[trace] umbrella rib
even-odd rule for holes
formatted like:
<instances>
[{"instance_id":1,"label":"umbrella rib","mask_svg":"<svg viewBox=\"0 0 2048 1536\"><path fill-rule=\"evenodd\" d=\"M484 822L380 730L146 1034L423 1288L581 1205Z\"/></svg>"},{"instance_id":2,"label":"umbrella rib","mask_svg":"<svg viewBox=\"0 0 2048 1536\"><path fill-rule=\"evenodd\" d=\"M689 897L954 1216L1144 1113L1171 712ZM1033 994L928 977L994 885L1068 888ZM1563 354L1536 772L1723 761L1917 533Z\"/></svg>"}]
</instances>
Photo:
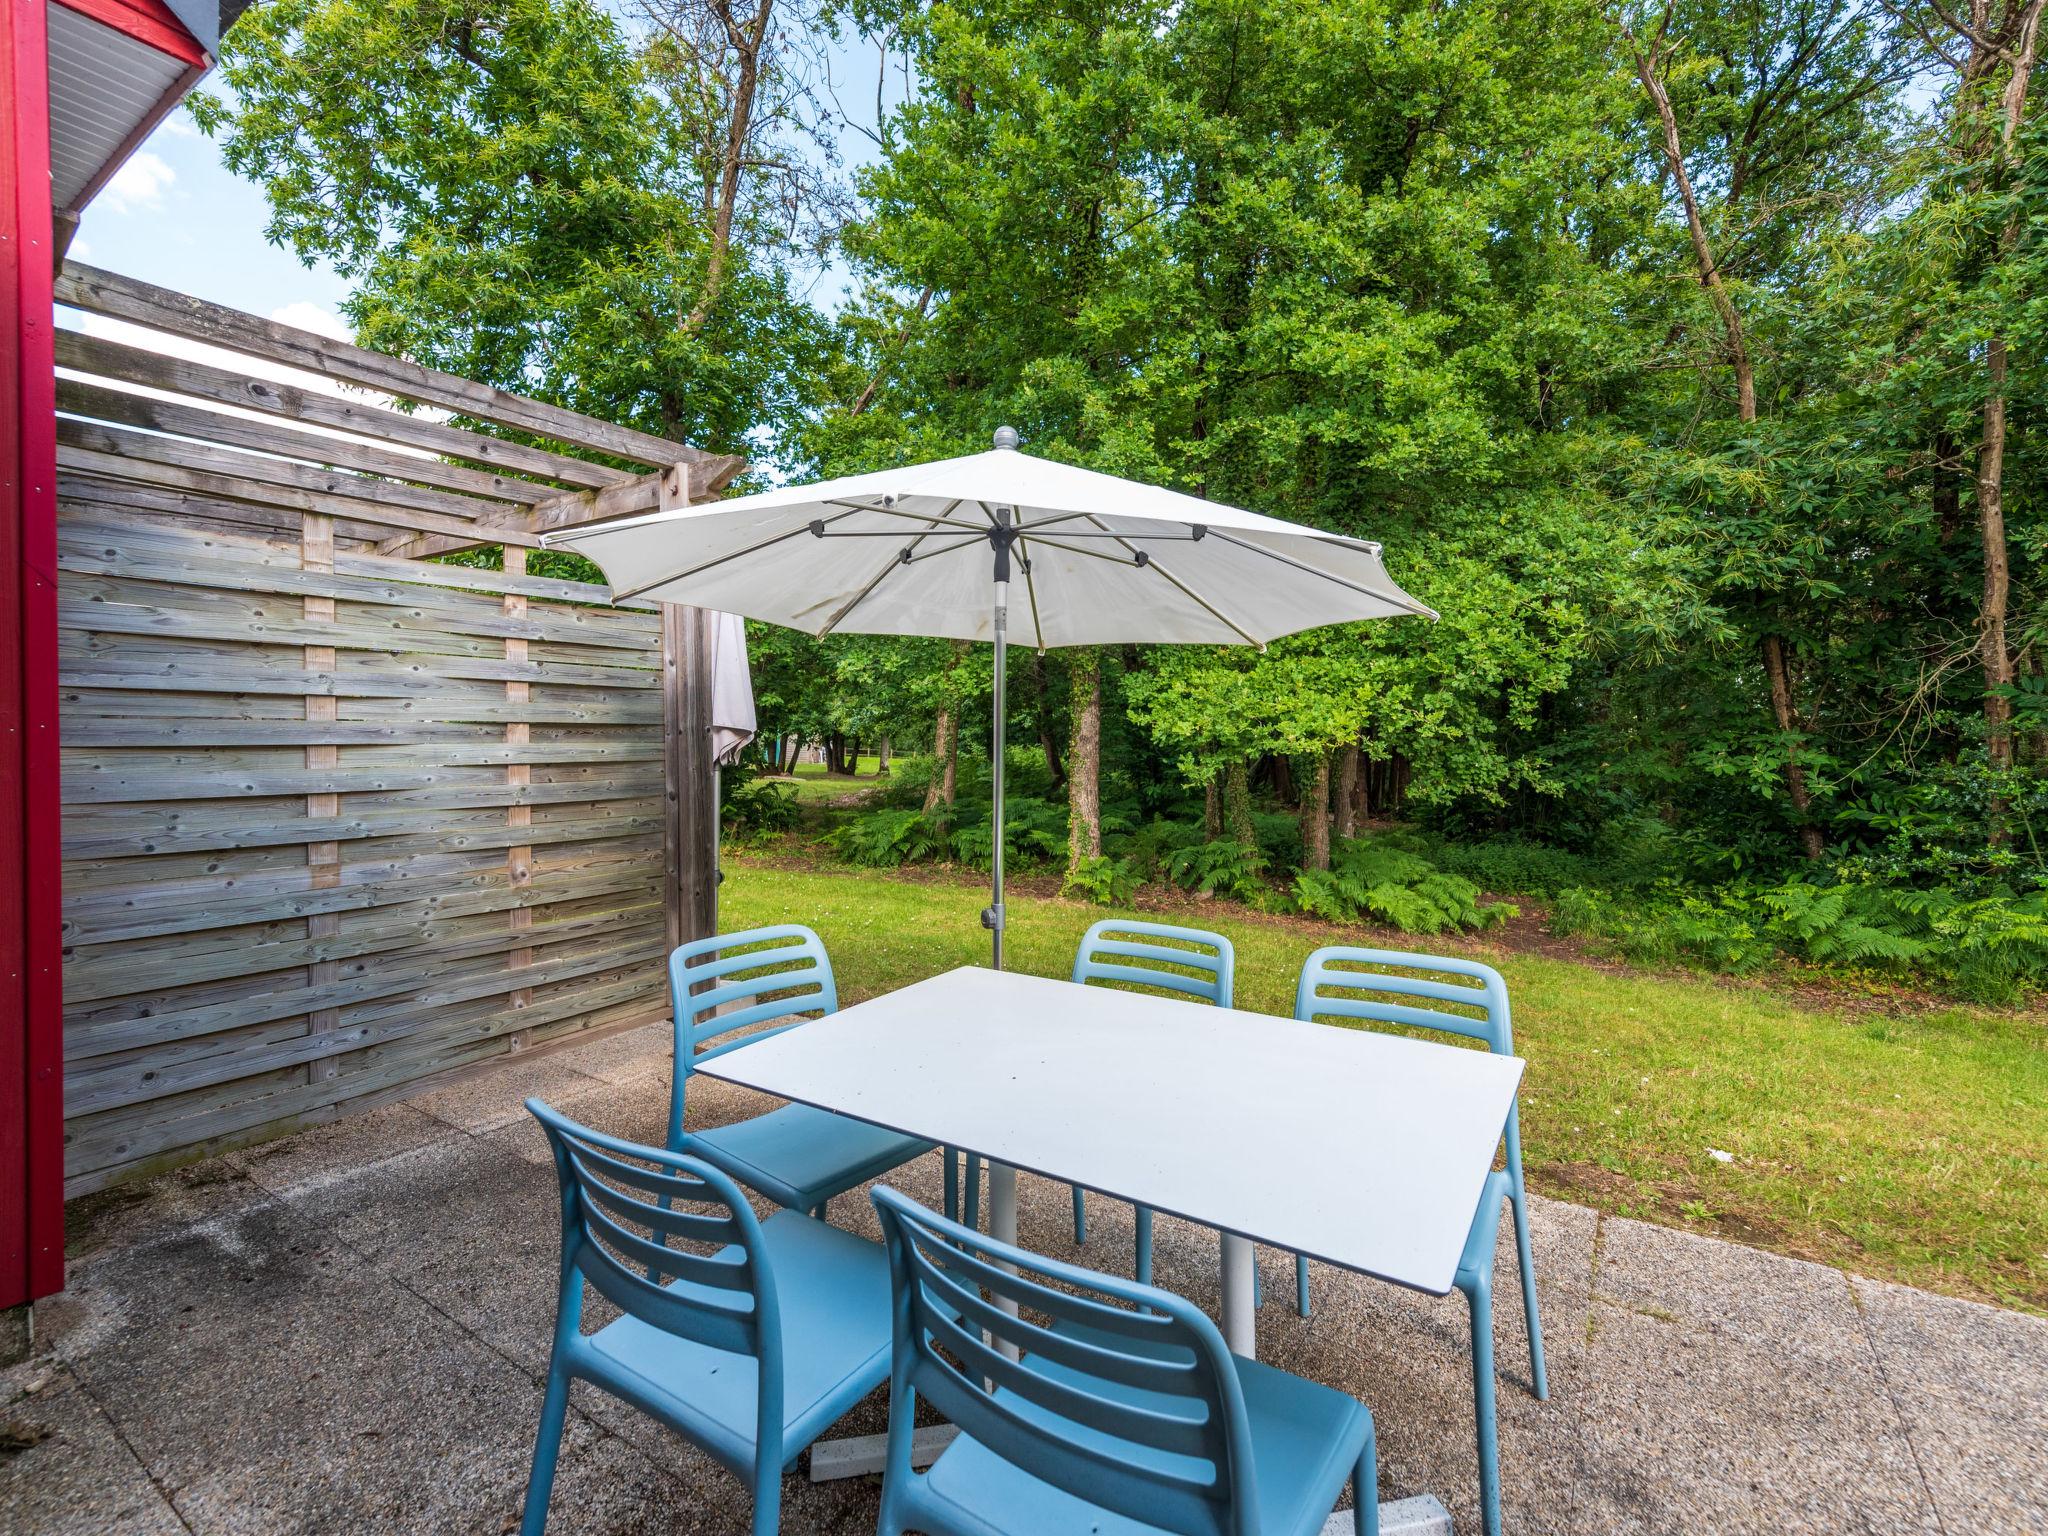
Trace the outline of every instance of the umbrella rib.
<instances>
[{"instance_id":1,"label":"umbrella rib","mask_svg":"<svg viewBox=\"0 0 2048 1536\"><path fill-rule=\"evenodd\" d=\"M1211 528L1211 535L1235 546L1258 553L1305 573L1317 576L1357 593L1370 597L1394 607L1405 607L1409 612L1434 619L1440 617L1434 610L1412 599L1398 600L1386 594L1255 543Z\"/></svg>"},{"instance_id":2,"label":"umbrella rib","mask_svg":"<svg viewBox=\"0 0 2048 1536\"><path fill-rule=\"evenodd\" d=\"M810 532L809 524L770 537L678 573L667 575L621 592L614 591L610 600L615 604L676 581L681 581L731 561L756 553ZM855 514L850 510L823 521L828 525Z\"/></svg>"},{"instance_id":3,"label":"umbrella rib","mask_svg":"<svg viewBox=\"0 0 2048 1536\"><path fill-rule=\"evenodd\" d=\"M1147 567L1155 570L1166 580L1213 617L1234 631L1249 644L1263 648L1265 644L1223 613L1205 598L1169 571L1147 552ZM1119 541L1135 555L1138 551L1119 535ZM1101 529L1100 519L1090 514L1088 520Z\"/></svg>"},{"instance_id":4,"label":"umbrella rib","mask_svg":"<svg viewBox=\"0 0 2048 1536\"><path fill-rule=\"evenodd\" d=\"M818 632L819 639L830 633L894 571L915 557L910 553L926 539L933 536L934 530L929 528L913 537L911 542L895 555L873 576L862 590L831 615L827 622ZM940 515L941 520L959 504L957 500Z\"/></svg>"},{"instance_id":5,"label":"umbrella rib","mask_svg":"<svg viewBox=\"0 0 2048 1536\"><path fill-rule=\"evenodd\" d=\"M948 520L948 515L960 506L960 500L956 499L940 514L929 514L906 511L891 507L877 506L833 500L826 501L821 504L915 521L967 531L978 531L972 523L953 522Z\"/></svg>"},{"instance_id":6,"label":"umbrella rib","mask_svg":"<svg viewBox=\"0 0 2048 1536\"><path fill-rule=\"evenodd\" d=\"M1037 649L1041 653L1046 649L1036 595L1029 542L1020 529L1018 541Z\"/></svg>"}]
</instances>

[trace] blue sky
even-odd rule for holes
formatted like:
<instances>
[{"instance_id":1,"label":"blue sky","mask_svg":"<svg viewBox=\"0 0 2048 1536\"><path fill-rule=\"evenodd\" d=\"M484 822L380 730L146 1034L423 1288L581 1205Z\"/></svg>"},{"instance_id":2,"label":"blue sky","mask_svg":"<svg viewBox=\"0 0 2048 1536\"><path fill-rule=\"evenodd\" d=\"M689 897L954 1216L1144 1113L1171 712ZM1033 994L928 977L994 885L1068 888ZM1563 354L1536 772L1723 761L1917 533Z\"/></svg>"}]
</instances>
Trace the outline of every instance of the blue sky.
<instances>
[{"instance_id":1,"label":"blue sky","mask_svg":"<svg viewBox=\"0 0 2048 1536\"><path fill-rule=\"evenodd\" d=\"M326 265L307 267L294 255L265 241L268 208L260 188L235 176L223 164L218 149L180 107L167 118L86 209L69 254L78 261L330 335L347 334L338 312L348 285ZM877 58L872 44L850 37L827 45L829 67L846 110L871 116ZM863 134L844 133L839 148L849 172L874 158L875 146ZM844 272L830 271L810 290L813 301L831 308L846 290ZM892 108L902 97L901 73L892 69L887 105Z\"/></svg>"},{"instance_id":2,"label":"blue sky","mask_svg":"<svg viewBox=\"0 0 2048 1536\"><path fill-rule=\"evenodd\" d=\"M182 107L165 120L85 210L69 254L77 260L247 311L322 330L334 328L347 287L329 268L305 268L295 256L264 241L268 209L260 189L227 171L214 144L199 132ZM326 316L327 324L310 324L316 313Z\"/></svg>"}]
</instances>

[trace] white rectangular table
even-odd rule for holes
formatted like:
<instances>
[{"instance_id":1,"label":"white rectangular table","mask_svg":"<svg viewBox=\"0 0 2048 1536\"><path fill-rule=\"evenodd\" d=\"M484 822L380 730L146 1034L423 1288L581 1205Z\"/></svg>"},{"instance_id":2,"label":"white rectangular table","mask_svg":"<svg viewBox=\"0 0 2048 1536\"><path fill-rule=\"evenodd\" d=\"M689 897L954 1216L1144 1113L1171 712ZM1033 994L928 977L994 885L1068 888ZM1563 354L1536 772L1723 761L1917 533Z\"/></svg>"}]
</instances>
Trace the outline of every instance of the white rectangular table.
<instances>
[{"instance_id":1,"label":"white rectangular table","mask_svg":"<svg viewBox=\"0 0 2048 1536\"><path fill-rule=\"evenodd\" d=\"M1221 1229L1225 1241L1223 1334L1233 1351L1255 1353L1251 1246L1255 1241L1438 1295L1449 1291L1524 1065L1519 1059L1429 1042L967 966L886 994L703 1063L704 1074L982 1155L990 1162L990 1233L1015 1241L1014 1170L1021 1168Z\"/></svg>"}]
</instances>

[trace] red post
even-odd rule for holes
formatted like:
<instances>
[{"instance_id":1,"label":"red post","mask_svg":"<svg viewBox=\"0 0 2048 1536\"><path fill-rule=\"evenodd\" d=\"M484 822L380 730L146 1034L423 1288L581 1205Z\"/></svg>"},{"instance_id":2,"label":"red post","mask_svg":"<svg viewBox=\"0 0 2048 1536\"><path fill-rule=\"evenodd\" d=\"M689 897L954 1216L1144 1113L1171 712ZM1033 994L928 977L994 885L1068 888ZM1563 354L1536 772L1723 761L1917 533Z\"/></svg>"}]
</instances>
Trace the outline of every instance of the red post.
<instances>
[{"instance_id":1,"label":"red post","mask_svg":"<svg viewBox=\"0 0 2048 1536\"><path fill-rule=\"evenodd\" d=\"M0 1308L17 1306L63 1286L63 1164L57 664L56 518L51 196L45 0L0 0L0 216Z\"/></svg>"}]
</instances>

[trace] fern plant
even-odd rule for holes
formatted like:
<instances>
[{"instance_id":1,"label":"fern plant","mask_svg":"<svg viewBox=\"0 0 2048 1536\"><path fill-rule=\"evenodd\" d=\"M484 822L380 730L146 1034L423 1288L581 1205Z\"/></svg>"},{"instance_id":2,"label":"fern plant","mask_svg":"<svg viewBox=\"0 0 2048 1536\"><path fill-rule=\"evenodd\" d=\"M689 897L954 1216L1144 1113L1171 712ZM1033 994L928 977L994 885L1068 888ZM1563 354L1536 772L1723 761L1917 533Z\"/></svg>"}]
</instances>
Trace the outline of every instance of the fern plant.
<instances>
[{"instance_id":1,"label":"fern plant","mask_svg":"<svg viewBox=\"0 0 2048 1536\"><path fill-rule=\"evenodd\" d=\"M798 823L800 812L794 792L786 786L760 779L753 779L729 789L723 809L723 821L726 828L739 835L766 836L788 831Z\"/></svg>"},{"instance_id":2,"label":"fern plant","mask_svg":"<svg viewBox=\"0 0 2048 1536\"><path fill-rule=\"evenodd\" d=\"M1139 882L1138 871L1127 859L1099 856L1085 858L1065 876L1061 890L1062 895L1083 899L1102 906L1121 906L1127 904L1136 891Z\"/></svg>"},{"instance_id":3,"label":"fern plant","mask_svg":"<svg viewBox=\"0 0 2048 1536\"><path fill-rule=\"evenodd\" d=\"M1005 862L1018 866L1039 865L1065 854L1067 842L1067 814L1064 808L1034 796L1016 796L1005 800ZM959 860L980 869L991 866L992 819L985 817L962 826L951 836L951 850Z\"/></svg>"},{"instance_id":4,"label":"fern plant","mask_svg":"<svg viewBox=\"0 0 2048 1536\"><path fill-rule=\"evenodd\" d=\"M1264 893L1262 874L1265 859L1258 849L1233 840L1223 839L1183 848L1167 857L1166 875L1179 886L1205 896L1222 895L1251 903L1259 903Z\"/></svg>"},{"instance_id":5,"label":"fern plant","mask_svg":"<svg viewBox=\"0 0 2048 1536\"><path fill-rule=\"evenodd\" d=\"M949 849L944 828L918 810L879 810L852 818L825 839L835 852L848 862L871 867L895 867L906 863L939 858Z\"/></svg>"},{"instance_id":6,"label":"fern plant","mask_svg":"<svg viewBox=\"0 0 2048 1536\"><path fill-rule=\"evenodd\" d=\"M1352 922L1369 915L1408 933L1435 934L1451 929L1477 929L1506 919L1518 910L1506 903L1481 903L1477 886L1460 876L1444 873L1411 849L1379 838L1346 839L1333 848L1329 870L1300 870L1293 885L1294 902L1301 910L1334 922Z\"/></svg>"}]
</instances>

